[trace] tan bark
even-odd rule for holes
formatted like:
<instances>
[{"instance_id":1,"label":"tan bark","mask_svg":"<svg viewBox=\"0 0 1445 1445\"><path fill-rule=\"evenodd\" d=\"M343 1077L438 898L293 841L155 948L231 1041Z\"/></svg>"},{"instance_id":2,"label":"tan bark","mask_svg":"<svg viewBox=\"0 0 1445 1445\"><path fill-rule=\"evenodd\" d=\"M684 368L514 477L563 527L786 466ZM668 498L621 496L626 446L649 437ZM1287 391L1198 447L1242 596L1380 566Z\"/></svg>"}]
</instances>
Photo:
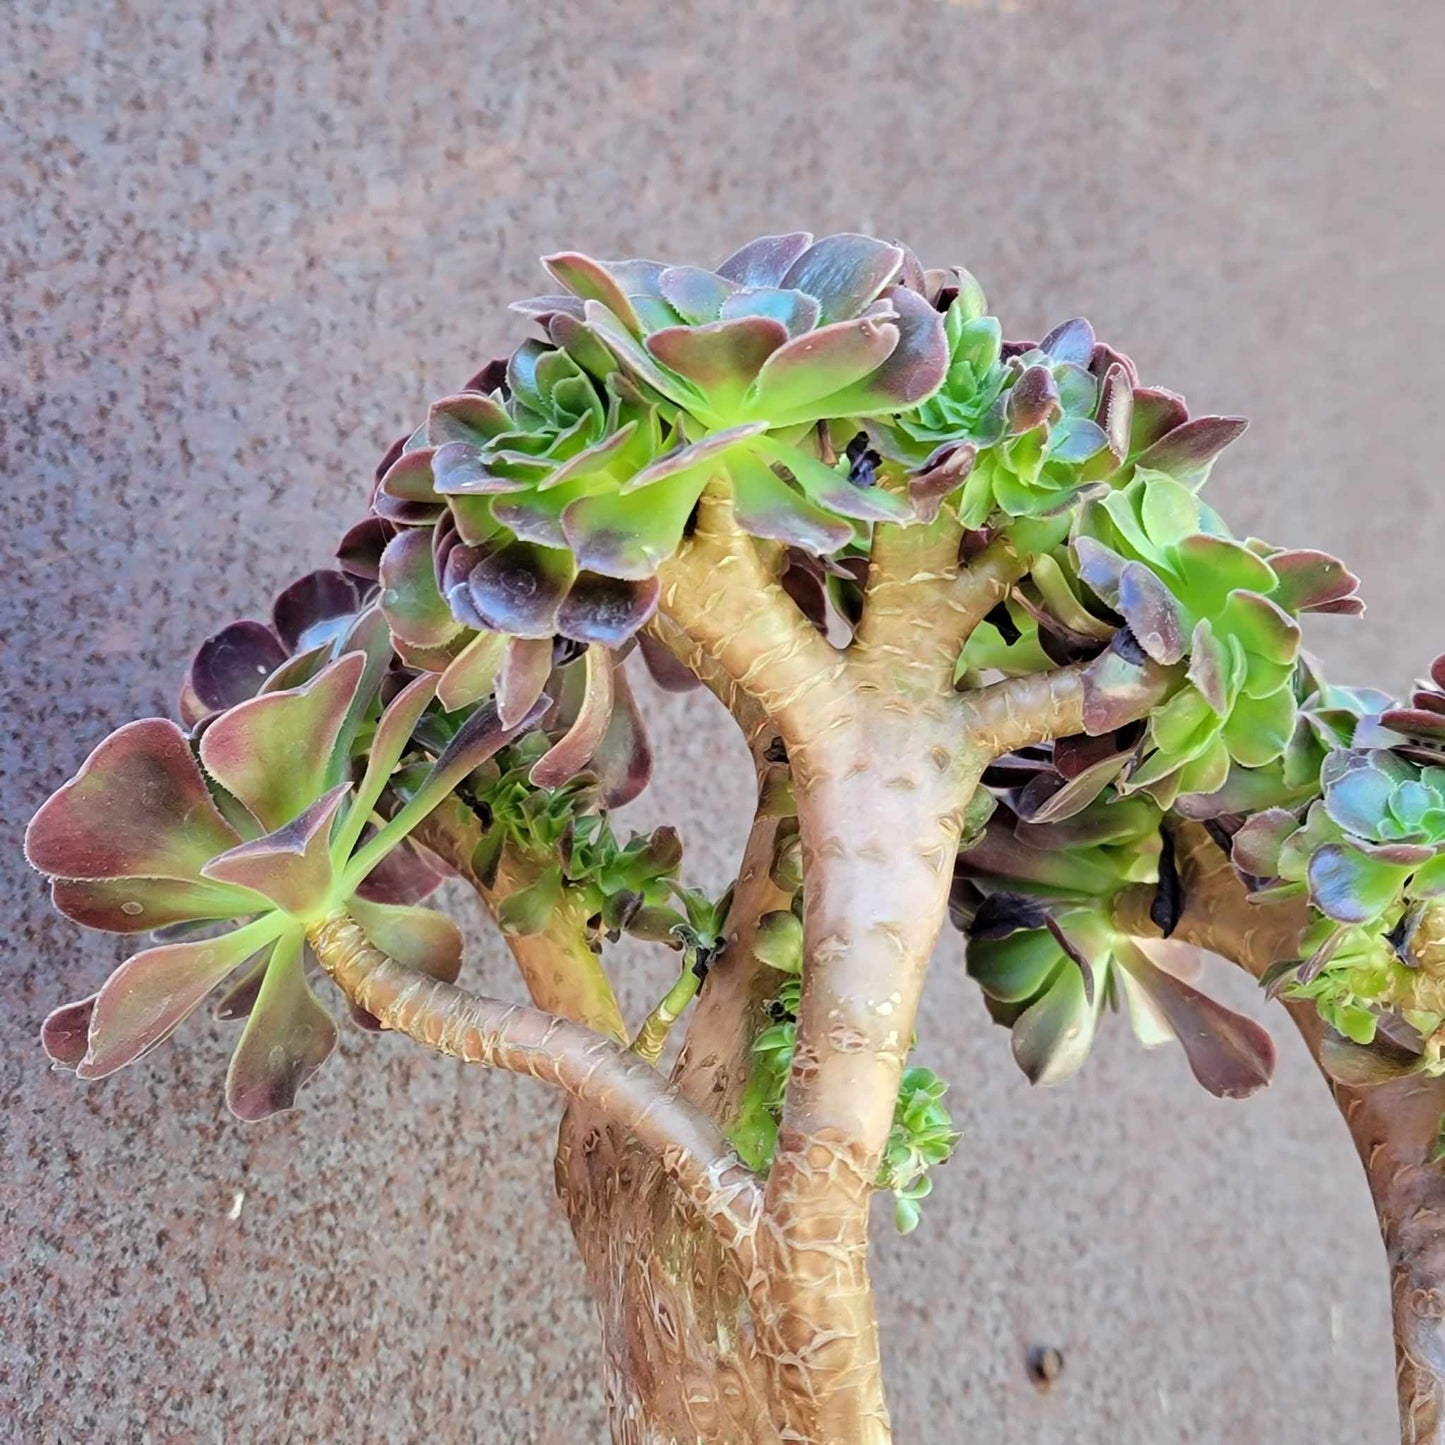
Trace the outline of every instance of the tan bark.
<instances>
[{"instance_id":1,"label":"tan bark","mask_svg":"<svg viewBox=\"0 0 1445 1445\"><path fill-rule=\"evenodd\" d=\"M656 1157L660 1168L744 1267L749 1264L761 1200L757 1182L707 1116L671 1089L660 1074L624 1048L584 1026L533 1008L478 995L407 969L375 949L349 915L341 911L308 929L308 939L321 965L351 1001L365 1009L383 1024L438 1052L461 1060L532 1076L557 1087L630 1134Z\"/></svg>"},{"instance_id":2,"label":"tan bark","mask_svg":"<svg viewBox=\"0 0 1445 1445\"><path fill-rule=\"evenodd\" d=\"M1445 1109L1445 1081L1414 1075L1368 1087L1350 1087L1327 1080L1364 1165L1390 1268L1402 1445L1441 1445L1445 1440L1445 1168L1431 1159ZM1257 976L1276 961L1297 956L1297 941L1307 916L1302 900L1263 907L1252 905L1225 855L1201 827L1186 824L1178 834L1175 850L1188 903L1174 936L1226 956ZM1312 1004L1292 1001L1286 1007L1317 1062L1324 1026ZM1153 931L1136 899L1131 926L1140 934Z\"/></svg>"}]
</instances>

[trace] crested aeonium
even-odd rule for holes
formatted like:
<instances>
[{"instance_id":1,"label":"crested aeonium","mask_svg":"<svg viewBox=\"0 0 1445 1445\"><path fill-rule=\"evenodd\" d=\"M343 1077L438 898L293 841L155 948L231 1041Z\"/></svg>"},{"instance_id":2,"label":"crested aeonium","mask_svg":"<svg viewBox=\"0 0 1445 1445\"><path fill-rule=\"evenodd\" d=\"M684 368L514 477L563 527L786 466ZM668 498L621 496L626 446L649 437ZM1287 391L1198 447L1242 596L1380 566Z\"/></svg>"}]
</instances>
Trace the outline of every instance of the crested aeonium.
<instances>
[{"instance_id":1,"label":"crested aeonium","mask_svg":"<svg viewBox=\"0 0 1445 1445\"><path fill-rule=\"evenodd\" d=\"M761 236L712 266L550 255L551 290L516 306L532 332L445 397L386 452L329 568L296 580L262 620L231 622L204 641L181 687L178 716L121 726L35 814L25 848L68 917L122 935L158 933L89 997L51 1013L41 1032L52 1059L94 1079L142 1056L223 985L218 1014L247 1020L226 1083L232 1110L252 1120L292 1107L337 1037L312 975L327 974L359 1022L461 1060L531 1075L566 1093L556 1178L609 1334L615 1437L884 1445L889 1436L867 1259L869 1197L888 1189L905 1233L958 1138L939 1077L910 1060L930 952L949 907L968 936L967 967L1033 1083L1058 1084L1082 1066L1106 1008L1124 1007L1144 1044L1178 1040L1195 1076L1216 1095L1241 1098L1267 1082L1275 1060L1268 1034L1194 985L1210 954L1223 954L1290 1001L1310 1049L1335 1079L1397 1261L1397 1301L1441 1296L1445 1269L1418 1222L1445 1214L1445 1174L1434 1161L1445 1076L1445 662L1403 703L1328 682L1302 646L1310 614L1358 614L1357 579L1325 553L1237 536L1199 493L1244 419L1196 414L1076 317L1034 341L1010 341L967 270L925 270L908 247L860 234ZM759 776L753 823L735 878L686 880L680 837L667 824L628 837L611 817L646 787L653 756L628 672L636 649L664 692L704 684L743 730ZM512 954L529 1006L461 987L458 928L422 902L448 872L473 889ZM1422 1399L1445 1418L1445 1357L1418 1310L1396 1312L1408 1420ZM612 979L621 940L671 950L665 989L630 1023ZM711 798L728 787L705 754L691 781Z\"/></svg>"}]
</instances>

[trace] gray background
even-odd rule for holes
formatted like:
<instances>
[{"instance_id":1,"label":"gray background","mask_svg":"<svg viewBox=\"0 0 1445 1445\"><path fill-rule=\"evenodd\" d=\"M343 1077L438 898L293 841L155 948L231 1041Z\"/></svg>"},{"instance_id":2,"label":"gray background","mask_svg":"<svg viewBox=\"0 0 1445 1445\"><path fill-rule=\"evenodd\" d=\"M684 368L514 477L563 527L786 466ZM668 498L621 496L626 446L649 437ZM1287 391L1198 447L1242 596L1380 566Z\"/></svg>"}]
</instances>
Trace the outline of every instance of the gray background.
<instances>
[{"instance_id":1,"label":"gray background","mask_svg":"<svg viewBox=\"0 0 1445 1445\"><path fill-rule=\"evenodd\" d=\"M90 1089L46 1070L34 1034L47 1009L93 988L120 950L53 917L18 857L22 821L112 725L166 707L197 639L326 556L382 445L517 333L501 306L540 285L533 257L557 246L707 260L767 228L872 228L978 272L1014 336L1079 313L1198 407L1256 418L1211 488L1240 530L1341 550L1365 577L1371 617L1317 628L1318 650L1361 680L1399 685L1444 641L1431 597L1438 547L1442 7L1424 0L1083 3L1048 0L461 3L21 3L0 16L0 235L3 733L0 873L9 929L0 1031L0 1435L20 1441L598 1441L603 1428L593 1316L548 1183L554 1103L531 1084L452 1068L394 1040L348 1040L295 1115L246 1128L224 1114L222 1030L200 1021L140 1066ZM1355 1442L1390 1438L1393 1402L1382 1262L1361 1180L1325 1094L1284 1030L1278 1085L1244 1106L1204 1098L1175 1052L1144 1056L1116 1026L1072 1086L1030 1094L946 943L934 967L919 1058L948 1076L966 1138L912 1240L879 1230L877 1270L899 1442ZM739 748L709 700L659 705L660 775L638 823L669 815L685 828L692 878L720 885L742 836L749 788ZM1034 1342L1062 1348L1066 1373L1046 1397L1029 1385L1021 1362ZM619 964L635 1012L668 962L639 952ZM499 946L478 938L472 977L508 988Z\"/></svg>"}]
</instances>

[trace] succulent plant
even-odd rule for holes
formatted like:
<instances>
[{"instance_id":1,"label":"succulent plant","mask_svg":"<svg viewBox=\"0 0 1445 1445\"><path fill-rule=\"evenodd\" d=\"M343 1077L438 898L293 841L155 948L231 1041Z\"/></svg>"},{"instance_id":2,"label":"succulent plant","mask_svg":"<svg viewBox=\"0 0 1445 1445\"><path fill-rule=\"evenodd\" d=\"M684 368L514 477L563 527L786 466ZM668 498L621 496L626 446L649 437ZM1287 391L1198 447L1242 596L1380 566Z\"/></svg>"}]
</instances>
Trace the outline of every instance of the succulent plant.
<instances>
[{"instance_id":1,"label":"succulent plant","mask_svg":"<svg viewBox=\"0 0 1445 1445\"><path fill-rule=\"evenodd\" d=\"M483 821L483 835L470 866L486 886L493 885L504 850L525 861L531 881L502 901L497 919L505 931L523 935L541 930L566 891L577 900L595 944L626 932L666 941L687 919L671 907L682 850L676 831L666 826L619 843L604 813L596 811L601 801L596 781L583 776L552 787L537 784L538 763L547 754L547 738L532 733L505 749L459 791Z\"/></svg>"},{"instance_id":2,"label":"succulent plant","mask_svg":"<svg viewBox=\"0 0 1445 1445\"><path fill-rule=\"evenodd\" d=\"M1180 793L1209 794L1224 786L1232 765L1256 769L1280 759L1295 733L1299 706L1294 683L1300 637L1297 616L1305 611L1342 610L1352 601L1356 580L1332 559L1317 553L1284 552L1232 540L1218 518L1183 483L1161 472L1139 470L1129 485L1083 507L1073 542L1080 579L1122 618L1142 655L1162 666L1187 664L1186 682L1152 713L1141 754L1122 776L1125 791L1148 789L1166 806Z\"/></svg>"},{"instance_id":3,"label":"succulent plant","mask_svg":"<svg viewBox=\"0 0 1445 1445\"><path fill-rule=\"evenodd\" d=\"M587 563L606 571L619 540L645 529L655 540L648 556L653 565L676 546L693 505L709 480L725 481L744 529L819 554L834 552L853 539L856 523L909 518L908 503L875 485L876 473L839 452L857 434L862 419L912 408L932 394L943 379L948 354L942 319L922 294L923 272L905 249L853 233L815 239L802 232L756 239L710 270L645 261L606 263L569 252L543 262L567 294L536 298L520 308L542 320L551 338L597 375L614 365L656 408L668 428L655 461L626 477L615 493L576 503L572 542Z\"/></svg>"},{"instance_id":4,"label":"succulent plant","mask_svg":"<svg viewBox=\"0 0 1445 1445\"><path fill-rule=\"evenodd\" d=\"M1383 1009L1395 1011L1426 1040L1445 1022L1445 777L1445 768L1421 764L1389 750L1349 748L1330 752L1320 772L1322 796L1302 812L1275 807L1252 815L1233 836L1233 859L1264 901L1306 893L1316 916L1301 940L1299 960L1285 960L1271 982L1296 996L1314 999L1328 1023L1360 1045L1373 1042Z\"/></svg>"},{"instance_id":5,"label":"succulent plant","mask_svg":"<svg viewBox=\"0 0 1445 1445\"><path fill-rule=\"evenodd\" d=\"M1056 1084L1079 1070L1090 1051L1104 1007L1126 1001L1135 1034L1148 1048L1178 1039L1196 1078L1210 1093L1241 1098L1268 1082L1273 1068L1273 1047L1265 1031L1202 993L1186 978L1163 966L1115 921L1116 905L1126 890L1148 885L1156 890L1154 914L1167 933L1173 929L1170 870L1160 811L1148 797L1095 796L1081 809L1066 807L1068 780L1053 779L1046 759L1023 759L994 772L1006 798L989 819L981 835L958 855L951 908L955 921L968 934L967 967L983 991L992 1018L1011 1029L1014 1058L1032 1083ZM1025 821L1016 810L1020 805L1051 821Z\"/></svg>"},{"instance_id":6,"label":"succulent plant","mask_svg":"<svg viewBox=\"0 0 1445 1445\"><path fill-rule=\"evenodd\" d=\"M200 931L132 954L94 995L54 1012L42 1033L52 1058L86 1078L104 1077L158 1044L214 990L230 981L228 1016L248 1018L227 1078L227 1103L242 1118L255 1119L286 1108L335 1046L335 1026L306 981L304 965L306 929L338 909L347 908L378 947L435 978L454 978L460 959L460 936L451 921L426 909L372 902L357 891L377 865L458 782L513 736L491 709L478 710L431 766L411 800L363 842L364 833L435 689L431 677L415 679L376 717L365 770L357 783L350 778L350 746L373 708L379 679L368 655L352 650L297 687L265 692L210 717L195 749L174 723L157 717L128 724L99 745L74 777L43 805L26 831L26 855L32 865L52 878L52 896L59 911L88 926L122 934L194 926Z\"/></svg>"},{"instance_id":7,"label":"succulent plant","mask_svg":"<svg viewBox=\"0 0 1445 1445\"><path fill-rule=\"evenodd\" d=\"M931 1193L933 1185L931 1169L948 1161L961 1137L943 1100L949 1086L932 1071L916 1065L904 1069L894 1116L876 1187L894 1193L894 1222L898 1233L905 1235L913 1232L921 1221L921 1201Z\"/></svg>"}]
</instances>

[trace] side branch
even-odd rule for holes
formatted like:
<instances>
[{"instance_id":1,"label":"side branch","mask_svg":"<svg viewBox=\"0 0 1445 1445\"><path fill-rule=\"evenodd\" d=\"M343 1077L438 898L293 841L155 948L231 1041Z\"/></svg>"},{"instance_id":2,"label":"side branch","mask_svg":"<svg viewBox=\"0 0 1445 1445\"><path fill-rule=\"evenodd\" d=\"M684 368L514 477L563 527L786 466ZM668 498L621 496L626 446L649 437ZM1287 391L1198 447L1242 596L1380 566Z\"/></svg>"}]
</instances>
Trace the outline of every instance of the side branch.
<instances>
[{"instance_id":1,"label":"side branch","mask_svg":"<svg viewBox=\"0 0 1445 1445\"><path fill-rule=\"evenodd\" d=\"M1445 1440L1445 1168L1432 1158L1445 1109L1445 1080L1409 1075L1368 1087L1351 1087L1326 1079L1364 1165L1390 1266L1402 1445L1441 1445ZM1299 935L1308 917L1303 899L1262 906L1251 904L1229 860L1201 827L1188 823L1177 830L1175 848L1187 907L1173 936L1226 956L1257 976L1276 961L1297 956ZM1311 1055L1318 1063L1326 1028L1309 1002L1286 1003ZM1155 931L1142 916L1129 920L1136 932Z\"/></svg>"},{"instance_id":2,"label":"side branch","mask_svg":"<svg viewBox=\"0 0 1445 1445\"><path fill-rule=\"evenodd\" d=\"M840 699L847 696L843 658L814 629L763 564L755 543L736 525L731 500L710 490L702 497L695 534L659 572L662 585L660 612L695 644L741 692L749 697L775 722L789 747L805 746L833 725Z\"/></svg>"},{"instance_id":3,"label":"side branch","mask_svg":"<svg viewBox=\"0 0 1445 1445\"><path fill-rule=\"evenodd\" d=\"M565 894L540 931L527 935L504 935L533 1003L542 1010L586 1027L615 1041L626 1042L627 1032L616 997L601 960L589 944L582 910L574 898ZM473 856L482 839L482 828L476 814L457 798L445 801L418 828L413 836L470 884L494 918L503 900L534 881L535 872L509 848L504 851L493 883L485 884L472 867Z\"/></svg>"},{"instance_id":4,"label":"side branch","mask_svg":"<svg viewBox=\"0 0 1445 1445\"><path fill-rule=\"evenodd\" d=\"M1084 663L1055 670L1008 678L963 695L967 731L979 750L995 758L1016 749L1084 731Z\"/></svg>"},{"instance_id":5,"label":"side branch","mask_svg":"<svg viewBox=\"0 0 1445 1445\"><path fill-rule=\"evenodd\" d=\"M935 689L950 687L959 655L974 630L994 607L1004 600L1027 564L1004 538L995 540L966 565L958 559L964 529L947 509L932 522L909 527L881 524L875 530L858 641L863 656L894 674L914 677L919 683Z\"/></svg>"},{"instance_id":6,"label":"side branch","mask_svg":"<svg viewBox=\"0 0 1445 1445\"><path fill-rule=\"evenodd\" d=\"M587 1028L527 1006L510 1004L419 975L373 948L353 920L342 911L310 929L308 937L321 964L346 995L391 1028L447 1056L535 1077L558 1087L632 1133L657 1155L666 1173L715 1229L723 1243L740 1255L749 1255L762 1197L757 1182L707 1116L672 1090L659 1073L620 1046Z\"/></svg>"}]
</instances>

